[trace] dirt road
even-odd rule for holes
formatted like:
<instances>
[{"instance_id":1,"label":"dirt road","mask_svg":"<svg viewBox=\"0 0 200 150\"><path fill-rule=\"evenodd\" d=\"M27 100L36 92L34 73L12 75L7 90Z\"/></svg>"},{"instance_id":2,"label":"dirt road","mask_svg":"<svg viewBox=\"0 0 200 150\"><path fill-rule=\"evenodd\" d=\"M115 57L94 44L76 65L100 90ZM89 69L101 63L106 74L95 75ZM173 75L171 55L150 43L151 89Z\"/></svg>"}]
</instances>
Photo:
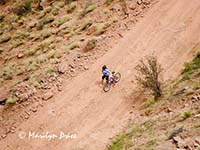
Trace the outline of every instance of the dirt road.
<instances>
[{"instance_id":1,"label":"dirt road","mask_svg":"<svg viewBox=\"0 0 200 150\"><path fill-rule=\"evenodd\" d=\"M184 62L189 61L198 49L198 43L200 43L200 0L160 0L136 26L132 27L130 31L117 44L95 63L91 66L89 70L76 77L71 81L64 82L65 87L62 92L58 95L46 105L31 118L20 126L21 131L25 132L27 135L29 131L41 134L47 132L51 134L58 134L61 132L68 133L68 132L77 134L77 139L60 139L56 138L49 141L46 139L28 139L27 137L19 139L18 132L9 135L6 139L0 142L1 149L8 150L34 150L38 149L47 150L103 150L111 137L120 131L127 122L129 117L137 113L137 109L133 114L129 114L132 104L138 99L127 100L126 98L133 90L136 86L134 82L135 66L140 58L152 53L154 51L158 58L164 69L164 79L173 79L179 74ZM101 66L106 63L111 69L121 72L122 78L119 84L108 93L104 93L99 83L101 76Z\"/></svg>"}]
</instances>

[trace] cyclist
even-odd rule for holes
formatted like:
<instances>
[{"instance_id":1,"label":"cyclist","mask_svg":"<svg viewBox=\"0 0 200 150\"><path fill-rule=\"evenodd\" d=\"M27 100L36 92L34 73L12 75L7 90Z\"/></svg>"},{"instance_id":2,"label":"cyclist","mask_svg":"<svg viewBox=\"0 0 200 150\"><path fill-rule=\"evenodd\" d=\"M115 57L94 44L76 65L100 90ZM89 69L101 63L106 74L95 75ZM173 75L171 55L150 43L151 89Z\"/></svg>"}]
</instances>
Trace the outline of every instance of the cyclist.
<instances>
[{"instance_id":1,"label":"cyclist","mask_svg":"<svg viewBox=\"0 0 200 150\"><path fill-rule=\"evenodd\" d=\"M109 81L109 77L111 74L106 65L105 64L102 68L102 85L104 81L105 78L107 83Z\"/></svg>"}]
</instances>

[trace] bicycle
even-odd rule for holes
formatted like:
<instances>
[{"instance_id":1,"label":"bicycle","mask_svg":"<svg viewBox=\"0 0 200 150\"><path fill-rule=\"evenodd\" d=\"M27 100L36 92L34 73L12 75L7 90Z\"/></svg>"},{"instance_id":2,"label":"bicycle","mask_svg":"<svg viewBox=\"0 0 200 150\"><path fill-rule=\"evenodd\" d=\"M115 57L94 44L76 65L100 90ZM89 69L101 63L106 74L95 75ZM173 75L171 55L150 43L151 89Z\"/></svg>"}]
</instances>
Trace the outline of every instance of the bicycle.
<instances>
[{"instance_id":1,"label":"bicycle","mask_svg":"<svg viewBox=\"0 0 200 150\"><path fill-rule=\"evenodd\" d=\"M107 92L110 90L112 84L115 84L119 82L121 78L121 74L119 72L115 73L113 70L112 75L113 76L110 76L108 80L107 79L106 83L103 88L104 91Z\"/></svg>"}]
</instances>

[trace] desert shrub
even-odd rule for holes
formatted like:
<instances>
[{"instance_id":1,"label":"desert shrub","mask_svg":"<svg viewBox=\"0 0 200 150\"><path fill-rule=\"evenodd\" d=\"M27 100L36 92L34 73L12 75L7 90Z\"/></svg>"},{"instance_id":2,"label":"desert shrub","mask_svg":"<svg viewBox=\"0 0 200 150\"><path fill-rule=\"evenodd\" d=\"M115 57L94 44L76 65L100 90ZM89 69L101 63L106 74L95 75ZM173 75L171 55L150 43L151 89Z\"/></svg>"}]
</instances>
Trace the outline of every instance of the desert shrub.
<instances>
[{"instance_id":1,"label":"desert shrub","mask_svg":"<svg viewBox=\"0 0 200 150\"><path fill-rule=\"evenodd\" d=\"M58 3L58 5L61 9L62 8L65 6L65 3L66 2L62 1Z\"/></svg>"},{"instance_id":2,"label":"desert shrub","mask_svg":"<svg viewBox=\"0 0 200 150\"><path fill-rule=\"evenodd\" d=\"M153 106L156 102L154 97L150 97L145 101L144 106L147 108Z\"/></svg>"},{"instance_id":3,"label":"desert shrub","mask_svg":"<svg viewBox=\"0 0 200 150\"><path fill-rule=\"evenodd\" d=\"M89 40L86 44L86 45L83 50L85 51L83 52L87 52L90 51L96 47L97 40L93 39Z\"/></svg>"},{"instance_id":4,"label":"desert shrub","mask_svg":"<svg viewBox=\"0 0 200 150\"><path fill-rule=\"evenodd\" d=\"M38 70L40 66L38 62L34 59L27 65L29 66L26 66L26 71L31 72L29 71L34 71Z\"/></svg>"},{"instance_id":5,"label":"desert shrub","mask_svg":"<svg viewBox=\"0 0 200 150\"><path fill-rule=\"evenodd\" d=\"M59 13L59 9L57 8L53 8L51 12L54 16L58 15Z\"/></svg>"},{"instance_id":6,"label":"desert shrub","mask_svg":"<svg viewBox=\"0 0 200 150\"><path fill-rule=\"evenodd\" d=\"M17 102L17 98L15 97L10 97L6 100L6 104L9 104L7 105L11 104L15 104Z\"/></svg>"},{"instance_id":7,"label":"desert shrub","mask_svg":"<svg viewBox=\"0 0 200 150\"><path fill-rule=\"evenodd\" d=\"M86 4L86 7L80 10L79 15L80 20L82 18L87 14L90 12L91 12L96 9L96 5L92 4L88 4L87 6Z\"/></svg>"},{"instance_id":8,"label":"desert shrub","mask_svg":"<svg viewBox=\"0 0 200 150\"><path fill-rule=\"evenodd\" d=\"M80 42L76 41L74 41L70 43L67 45L67 48L70 50L76 49L74 48L79 48L80 46Z\"/></svg>"},{"instance_id":9,"label":"desert shrub","mask_svg":"<svg viewBox=\"0 0 200 150\"><path fill-rule=\"evenodd\" d=\"M39 65L40 64L48 60L47 55L45 54L43 54L36 57L36 61Z\"/></svg>"},{"instance_id":10,"label":"desert shrub","mask_svg":"<svg viewBox=\"0 0 200 150\"><path fill-rule=\"evenodd\" d=\"M101 23L103 24L98 24L96 27L95 32L94 30L94 35L98 36L106 32L107 28L111 26L110 25L109 23Z\"/></svg>"},{"instance_id":11,"label":"desert shrub","mask_svg":"<svg viewBox=\"0 0 200 150\"><path fill-rule=\"evenodd\" d=\"M61 58L63 56L64 52L64 51L61 50L63 49L56 51L55 58Z\"/></svg>"},{"instance_id":12,"label":"desert shrub","mask_svg":"<svg viewBox=\"0 0 200 150\"><path fill-rule=\"evenodd\" d=\"M48 59L53 58L54 58L54 57L56 53L56 51L55 50L51 50L46 54L48 55L46 55Z\"/></svg>"},{"instance_id":13,"label":"desert shrub","mask_svg":"<svg viewBox=\"0 0 200 150\"><path fill-rule=\"evenodd\" d=\"M52 29L53 30L47 29L43 31L42 31L40 35L40 39L44 39L43 40L49 37L53 34L55 34L56 31Z\"/></svg>"},{"instance_id":14,"label":"desert shrub","mask_svg":"<svg viewBox=\"0 0 200 150\"><path fill-rule=\"evenodd\" d=\"M24 1L18 1L17 3L16 10L16 14L20 16L24 15L30 12L31 10L31 6L32 0L26 0Z\"/></svg>"},{"instance_id":15,"label":"desert shrub","mask_svg":"<svg viewBox=\"0 0 200 150\"><path fill-rule=\"evenodd\" d=\"M50 75L56 73L57 72L55 68L51 67L47 67L49 68L45 69L45 73L46 75Z\"/></svg>"},{"instance_id":16,"label":"desert shrub","mask_svg":"<svg viewBox=\"0 0 200 150\"><path fill-rule=\"evenodd\" d=\"M149 56L146 56L146 60L141 59L139 63L136 67L137 75L135 75L136 80L137 82L142 88L147 89L151 91L155 98L156 99L161 96L162 93L161 88L161 83L159 79L159 76L162 70L160 65L157 60L157 58L153 55Z\"/></svg>"},{"instance_id":17,"label":"desert shrub","mask_svg":"<svg viewBox=\"0 0 200 150\"><path fill-rule=\"evenodd\" d=\"M22 31L18 30L17 30L13 38L14 39L25 39L28 35L28 34Z\"/></svg>"},{"instance_id":18,"label":"desert shrub","mask_svg":"<svg viewBox=\"0 0 200 150\"><path fill-rule=\"evenodd\" d=\"M32 75L31 75L28 81L30 85L35 86L33 87L38 87L40 84L42 80L40 79L39 75L34 74Z\"/></svg>"},{"instance_id":19,"label":"desert shrub","mask_svg":"<svg viewBox=\"0 0 200 150\"><path fill-rule=\"evenodd\" d=\"M35 34L32 33L28 38L30 40L36 41L40 39L40 34L37 33Z\"/></svg>"},{"instance_id":20,"label":"desert shrub","mask_svg":"<svg viewBox=\"0 0 200 150\"><path fill-rule=\"evenodd\" d=\"M2 34L4 35L0 37L0 44L3 43L8 42L11 38L12 37L8 34Z\"/></svg>"},{"instance_id":21,"label":"desert shrub","mask_svg":"<svg viewBox=\"0 0 200 150\"><path fill-rule=\"evenodd\" d=\"M67 12L67 13L71 13L76 9L77 5L77 3L76 2L72 2L68 5Z\"/></svg>"},{"instance_id":22,"label":"desert shrub","mask_svg":"<svg viewBox=\"0 0 200 150\"><path fill-rule=\"evenodd\" d=\"M63 24L69 21L71 18L67 16L65 16L63 17L56 22L55 24L58 28L59 27Z\"/></svg>"},{"instance_id":23,"label":"desert shrub","mask_svg":"<svg viewBox=\"0 0 200 150\"><path fill-rule=\"evenodd\" d=\"M25 65L21 64L22 65L18 65L16 69L16 75L19 75L17 76L24 74L26 72L26 68Z\"/></svg>"},{"instance_id":24,"label":"desert shrub","mask_svg":"<svg viewBox=\"0 0 200 150\"><path fill-rule=\"evenodd\" d=\"M106 0L105 3L106 5L110 5L114 0Z\"/></svg>"},{"instance_id":25,"label":"desert shrub","mask_svg":"<svg viewBox=\"0 0 200 150\"><path fill-rule=\"evenodd\" d=\"M5 80L9 80L13 79L14 73L13 67L9 65L7 65L7 66L3 68L3 74L2 75Z\"/></svg>"},{"instance_id":26,"label":"desert shrub","mask_svg":"<svg viewBox=\"0 0 200 150\"><path fill-rule=\"evenodd\" d=\"M47 16L42 19L38 22L37 27L38 30L42 30L45 25L50 23L54 21L55 20L54 16L50 16L52 15L48 16Z\"/></svg>"},{"instance_id":27,"label":"desert shrub","mask_svg":"<svg viewBox=\"0 0 200 150\"><path fill-rule=\"evenodd\" d=\"M91 22L93 21L89 19L88 21L87 19L87 21L83 23L83 26L82 24L78 30L78 32L86 30L94 23Z\"/></svg>"},{"instance_id":28,"label":"desert shrub","mask_svg":"<svg viewBox=\"0 0 200 150\"><path fill-rule=\"evenodd\" d=\"M47 6L49 7L46 7L44 11L46 12L44 13L50 13L52 11L52 7L51 6Z\"/></svg>"},{"instance_id":29,"label":"desert shrub","mask_svg":"<svg viewBox=\"0 0 200 150\"><path fill-rule=\"evenodd\" d=\"M28 56L32 56L39 50L41 49L38 47L34 47L32 48L26 52L27 57Z\"/></svg>"},{"instance_id":30,"label":"desert shrub","mask_svg":"<svg viewBox=\"0 0 200 150\"><path fill-rule=\"evenodd\" d=\"M50 46L54 41L54 39L53 38L49 38L45 40L41 42L41 43L38 47L43 50L44 49Z\"/></svg>"},{"instance_id":31,"label":"desert shrub","mask_svg":"<svg viewBox=\"0 0 200 150\"><path fill-rule=\"evenodd\" d=\"M24 44L24 41L20 40L16 40L12 42L12 48L16 48Z\"/></svg>"},{"instance_id":32,"label":"desert shrub","mask_svg":"<svg viewBox=\"0 0 200 150\"><path fill-rule=\"evenodd\" d=\"M46 12L45 11L41 11L39 15L38 14L39 19L41 19L46 16Z\"/></svg>"},{"instance_id":33,"label":"desert shrub","mask_svg":"<svg viewBox=\"0 0 200 150\"><path fill-rule=\"evenodd\" d=\"M187 112L183 112L182 116L183 120L185 120L191 116L191 112L189 111L185 111Z\"/></svg>"}]
</instances>

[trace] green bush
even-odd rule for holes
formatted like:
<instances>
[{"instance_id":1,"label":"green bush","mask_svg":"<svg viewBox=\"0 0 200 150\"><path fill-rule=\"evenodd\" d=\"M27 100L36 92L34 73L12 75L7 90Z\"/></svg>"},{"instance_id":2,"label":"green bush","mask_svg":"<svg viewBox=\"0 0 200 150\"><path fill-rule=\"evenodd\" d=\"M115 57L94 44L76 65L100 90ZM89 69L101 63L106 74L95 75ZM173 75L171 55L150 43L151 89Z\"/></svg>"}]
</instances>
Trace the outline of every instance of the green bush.
<instances>
[{"instance_id":1,"label":"green bush","mask_svg":"<svg viewBox=\"0 0 200 150\"><path fill-rule=\"evenodd\" d=\"M182 114L183 120L185 120L191 116L191 112L187 111Z\"/></svg>"},{"instance_id":2,"label":"green bush","mask_svg":"<svg viewBox=\"0 0 200 150\"><path fill-rule=\"evenodd\" d=\"M198 52L194 59L190 62L189 63L185 63L184 68L182 72L182 79L179 81L182 81L189 80L191 75L195 72L195 70L200 68L200 52Z\"/></svg>"}]
</instances>

